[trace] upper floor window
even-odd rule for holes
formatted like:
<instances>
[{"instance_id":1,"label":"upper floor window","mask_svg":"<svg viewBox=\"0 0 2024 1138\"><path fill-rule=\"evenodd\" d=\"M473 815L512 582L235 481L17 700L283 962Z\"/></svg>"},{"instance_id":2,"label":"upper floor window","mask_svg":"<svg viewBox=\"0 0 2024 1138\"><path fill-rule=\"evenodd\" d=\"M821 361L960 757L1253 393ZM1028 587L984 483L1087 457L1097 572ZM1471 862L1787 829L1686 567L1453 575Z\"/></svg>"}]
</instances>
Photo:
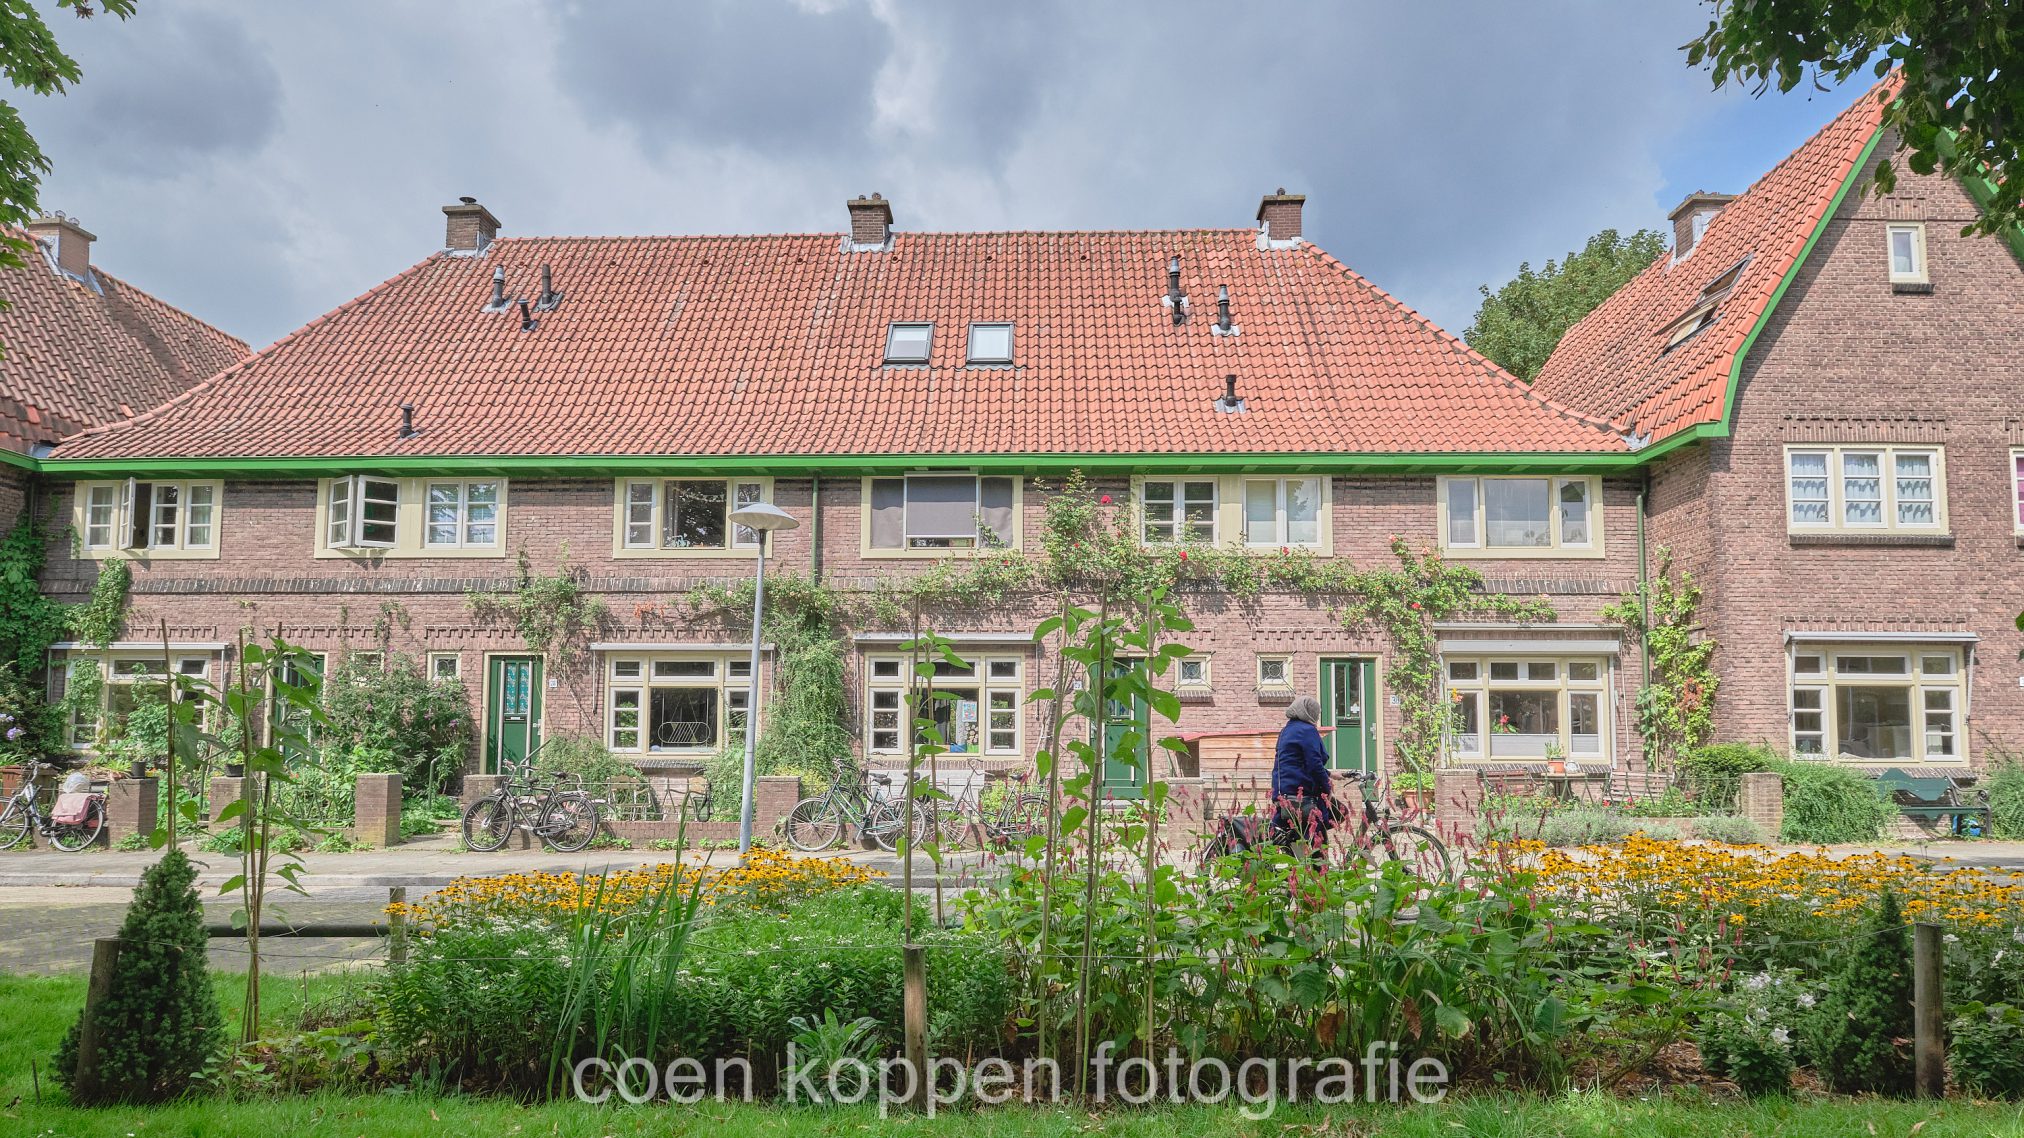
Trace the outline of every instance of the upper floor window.
<instances>
[{"instance_id":1,"label":"upper floor window","mask_svg":"<svg viewBox=\"0 0 2024 1138\"><path fill-rule=\"evenodd\" d=\"M90 557L135 550L156 555L216 555L216 513L223 485L216 481L143 481L131 478L123 482L88 482L78 484L74 523L83 552Z\"/></svg>"},{"instance_id":2,"label":"upper floor window","mask_svg":"<svg viewBox=\"0 0 2024 1138\"><path fill-rule=\"evenodd\" d=\"M2013 486L2013 520L2017 534L2024 534L2024 448L2016 448L2010 452Z\"/></svg>"},{"instance_id":3,"label":"upper floor window","mask_svg":"<svg viewBox=\"0 0 2024 1138\"><path fill-rule=\"evenodd\" d=\"M889 325L884 360L888 364L925 364L929 361L933 327L931 323L911 323L894 322Z\"/></svg>"},{"instance_id":4,"label":"upper floor window","mask_svg":"<svg viewBox=\"0 0 2024 1138\"><path fill-rule=\"evenodd\" d=\"M767 484L765 479L679 479L625 480L620 483L621 545L622 550L723 551L758 548L759 540L756 532L730 523L729 516L735 509L766 499Z\"/></svg>"},{"instance_id":5,"label":"upper floor window","mask_svg":"<svg viewBox=\"0 0 2024 1138\"><path fill-rule=\"evenodd\" d=\"M1138 487L1142 537L1145 544L1169 544L1193 542L1215 544L1217 540L1218 485L1216 479L1144 479Z\"/></svg>"},{"instance_id":6,"label":"upper floor window","mask_svg":"<svg viewBox=\"0 0 2024 1138\"><path fill-rule=\"evenodd\" d=\"M973 365L1010 365L1013 361L1013 325L1009 323L975 323L970 325L967 362Z\"/></svg>"},{"instance_id":7,"label":"upper floor window","mask_svg":"<svg viewBox=\"0 0 2024 1138\"><path fill-rule=\"evenodd\" d=\"M507 483L500 479L400 479L369 475L324 479L319 485L319 549L323 556L356 551L386 552L393 556L498 556L503 554Z\"/></svg>"},{"instance_id":8,"label":"upper floor window","mask_svg":"<svg viewBox=\"0 0 2024 1138\"><path fill-rule=\"evenodd\" d=\"M1929 282L1926 255L1925 229L1923 223L1895 223L1887 225L1890 282L1894 284L1924 284Z\"/></svg>"},{"instance_id":9,"label":"upper floor window","mask_svg":"<svg viewBox=\"0 0 2024 1138\"><path fill-rule=\"evenodd\" d=\"M866 545L872 551L924 551L972 549L993 545L1008 547L1017 546L1017 479L967 474L926 474L892 478L867 478Z\"/></svg>"},{"instance_id":10,"label":"upper floor window","mask_svg":"<svg viewBox=\"0 0 2024 1138\"><path fill-rule=\"evenodd\" d=\"M1438 480L1440 527L1445 550L1464 556L1599 556L1602 552L1599 479L1591 476L1545 477L1454 476Z\"/></svg>"},{"instance_id":11,"label":"upper floor window","mask_svg":"<svg viewBox=\"0 0 2024 1138\"><path fill-rule=\"evenodd\" d=\"M1791 532L1944 532L1946 527L1943 454L1937 447L1860 446L1856 447L1792 447L1787 450L1788 496L1788 527Z\"/></svg>"},{"instance_id":12,"label":"upper floor window","mask_svg":"<svg viewBox=\"0 0 2024 1138\"><path fill-rule=\"evenodd\" d=\"M1321 544L1322 479L1316 478L1278 478L1274 479L1249 479L1244 482L1244 542L1254 546L1317 546Z\"/></svg>"}]
</instances>

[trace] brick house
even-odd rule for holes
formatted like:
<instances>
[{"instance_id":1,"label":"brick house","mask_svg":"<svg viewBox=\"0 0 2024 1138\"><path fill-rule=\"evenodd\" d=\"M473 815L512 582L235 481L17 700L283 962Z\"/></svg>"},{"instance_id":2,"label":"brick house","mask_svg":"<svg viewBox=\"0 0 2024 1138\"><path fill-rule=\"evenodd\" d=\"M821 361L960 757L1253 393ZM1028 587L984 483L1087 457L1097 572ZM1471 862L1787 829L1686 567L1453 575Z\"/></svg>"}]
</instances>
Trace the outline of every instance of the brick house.
<instances>
[{"instance_id":1,"label":"brick house","mask_svg":"<svg viewBox=\"0 0 2024 1138\"><path fill-rule=\"evenodd\" d=\"M1704 631L1718 642L1717 735L1874 768L1925 766L1954 772L2024 746L2024 687L2015 622L2024 594L2024 236L1961 237L1992 188L1899 170L1892 193L1873 192L1875 165L1896 149L1873 95L1864 97L1741 196L1691 194L1673 214L1675 249L1568 332L1535 383L1541 393L1610 419L1642 442L1650 488L1646 535L1705 587Z\"/></svg>"},{"instance_id":2,"label":"brick house","mask_svg":"<svg viewBox=\"0 0 2024 1138\"><path fill-rule=\"evenodd\" d=\"M447 206L444 249L160 408L70 435L39 467L67 488L47 508L79 536L45 575L48 589L74 600L111 555L133 560L133 628L168 622L178 668L214 675L237 631L276 632L325 655L391 646L469 684L485 770L557 734L589 734L646 765L692 762L732 743L748 717L742 621L703 619L671 602L698 584L749 578L757 543L727 519L738 503L772 500L801 523L775 537L768 565L851 589L1038 539L1051 485L1084 471L1152 544L1188 539L1382 565L1394 535L1479 569L1491 590L1545 600L1553 623L1459 622L1434 628L1459 724L1447 752L1452 763L1535 765L1552 751L1617 770L1643 763L1633 717L1642 659L1601 611L1651 571L1660 544L1710 586L1709 631L1724 641L1724 736L1784 738L1789 698L1851 708L1823 738L1914 743L1933 761L1979 760L1972 732L2019 707L2002 674L2017 647L2001 599L2016 573L2017 384L2018 264L2000 242L1953 237L1971 204L1957 188L1907 179L1884 201L1846 193L1878 150L1875 108L1861 103L1743 196L1689 199L1681 246L1573 331L1536 385L1520 383L1301 237L1302 197L1267 194L1252 229L946 234L895 231L892 204L876 196L849 201L847 231L796 237L500 238L498 219L474 200ZM1182 732L1275 729L1294 694L1321 694L1339 765L1385 766L1401 712L1381 679L1392 648L1378 631L1344 627L1318 599L1272 591L1252 599L1191 593L1196 658L1182 675ZM1025 695L1052 682L1053 650L1030 636L1042 614L1020 601L936 617L974 666L937 684L958 694L948 724L966 755L1006 767L1030 760L1041 726ZM612 613L580 668L556 668L507 628L475 619L464 594L562 566L563 552ZM1786 505L1767 489L1836 462L1839 518L1866 452L1892 464L1907 489L1883 505L1952 520L1919 532L1776 529ZM904 712L897 629L845 629L854 752L896 761ZM1885 238L1901 207L1932 223L1914 250L1927 292L1891 283ZM1952 717L1950 756L1882 720L1909 700ZM1878 621L1868 582L1933 603L1936 615ZM1912 680L1850 681L1832 644L1863 649L1853 668L1887 668L1892 644ZM1856 364L1856 343L1895 361L1889 383ZM1792 685L1781 672L1817 660L1830 673ZM1966 383L1940 359L1980 367Z\"/></svg>"}]
</instances>

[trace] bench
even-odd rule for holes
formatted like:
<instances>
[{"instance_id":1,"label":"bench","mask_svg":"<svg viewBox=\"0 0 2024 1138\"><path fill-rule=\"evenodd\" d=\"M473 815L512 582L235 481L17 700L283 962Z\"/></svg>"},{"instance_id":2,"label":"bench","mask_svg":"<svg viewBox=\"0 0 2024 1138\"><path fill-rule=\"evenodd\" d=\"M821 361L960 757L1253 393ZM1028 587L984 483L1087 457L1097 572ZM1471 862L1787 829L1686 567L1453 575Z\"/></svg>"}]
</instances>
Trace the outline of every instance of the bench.
<instances>
[{"instance_id":1,"label":"bench","mask_svg":"<svg viewBox=\"0 0 2024 1138\"><path fill-rule=\"evenodd\" d=\"M1981 824L1980 834L1988 834L1991 823L1991 810L1987 803L1987 792L1982 790L1980 805L1962 801L1960 784L1947 775L1915 776L1898 768L1892 768L1875 777L1878 791L1907 818L1933 819L1952 818L1951 832L1958 835L1966 829L1965 819L1979 817Z\"/></svg>"}]
</instances>

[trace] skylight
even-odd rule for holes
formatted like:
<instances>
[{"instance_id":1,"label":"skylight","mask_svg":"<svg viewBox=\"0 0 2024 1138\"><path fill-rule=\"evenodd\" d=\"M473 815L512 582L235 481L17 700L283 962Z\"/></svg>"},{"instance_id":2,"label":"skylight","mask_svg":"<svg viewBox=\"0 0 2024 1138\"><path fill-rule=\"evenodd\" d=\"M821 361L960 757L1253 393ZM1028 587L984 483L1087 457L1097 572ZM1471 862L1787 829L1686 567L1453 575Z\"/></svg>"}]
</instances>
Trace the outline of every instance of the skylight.
<instances>
[{"instance_id":1,"label":"skylight","mask_svg":"<svg viewBox=\"0 0 2024 1138\"><path fill-rule=\"evenodd\" d=\"M926 364L929 360L933 325L929 323L905 323L895 322L890 324L884 358L886 364Z\"/></svg>"},{"instance_id":2,"label":"skylight","mask_svg":"<svg viewBox=\"0 0 2024 1138\"><path fill-rule=\"evenodd\" d=\"M1009 323L975 323L970 325L967 361L973 365L1010 365L1013 361L1013 325Z\"/></svg>"}]
</instances>

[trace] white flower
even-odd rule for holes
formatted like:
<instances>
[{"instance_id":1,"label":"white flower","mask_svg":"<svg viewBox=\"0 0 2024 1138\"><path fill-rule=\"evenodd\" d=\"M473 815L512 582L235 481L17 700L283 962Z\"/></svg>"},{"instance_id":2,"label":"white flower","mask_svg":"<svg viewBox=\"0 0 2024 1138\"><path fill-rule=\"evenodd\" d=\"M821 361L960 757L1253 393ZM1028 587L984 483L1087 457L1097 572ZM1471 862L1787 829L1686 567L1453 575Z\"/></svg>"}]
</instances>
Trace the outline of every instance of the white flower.
<instances>
[{"instance_id":1,"label":"white flower","mask_svg":"<svg viewBox=\"0 0 2024 1138\"><path fill-rule=\"evenodd\" d=\"M1751 976L1744 981L1745 987L1751 990L1760 990L1772 983L1772 978L1767 972Z\"/></svg>"},{"instance_id":2,"label":"white flower","mask_svg":"<svg viewBox=\"0 0 2024 1138\"><path fill-rule=\"evenodd\" d=\"M2012 938L2015 943L2024 944L2024 925L2021 925L2013 929Z\"/></svg>"},{"instance_id":3,"label":"white flower","mask_svg":"<svg viewBox=\"0 0 2024 1138\"><path fill-rule=\"evenodd\" d=\"M1804 1008L1812 1008L1816 1002L1815 996L1809 992L1802 992L1797 999L1797 1003Z\"/></svg>"},{"instance_id":4,"label":"white flower","mask_svg":"<svg viewBox=\"0 0 2024 1138\"><path fill-rule=\"evenodd\" d=\"M1772 1028L1770 1035L1774 1042L1781 1046L1785 1046L1789 1044L1791 1038L1790 1033L1786 1028L1780 1027Z\"/></svg>"}]
</instances>

